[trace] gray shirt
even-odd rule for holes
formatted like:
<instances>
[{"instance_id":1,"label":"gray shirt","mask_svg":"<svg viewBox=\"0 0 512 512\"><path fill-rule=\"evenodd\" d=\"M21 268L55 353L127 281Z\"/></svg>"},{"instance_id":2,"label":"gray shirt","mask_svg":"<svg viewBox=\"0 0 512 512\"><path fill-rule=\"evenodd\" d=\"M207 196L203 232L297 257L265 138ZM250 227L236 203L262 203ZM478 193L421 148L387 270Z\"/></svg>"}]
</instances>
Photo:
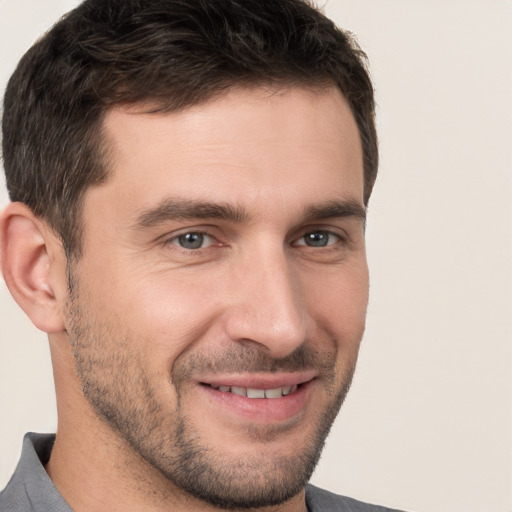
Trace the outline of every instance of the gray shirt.
<instances>
[{"instance_id":1,"label":"gray shirt","mask_svg":"<svg viewBox=\"0 0 512 512\"><path fill-rule=\"evenodd\" d=\"M44 468L50 457L55 438L55 434L38 434L30 433L25 436L20 460L14 474L4 490L0 494L0 512L73 512L50 479ZM306 502L309 512L398 512L384 507L371 505L345 497L337 495L310 485L306 486Z\"/></svg>"}]
</instances>

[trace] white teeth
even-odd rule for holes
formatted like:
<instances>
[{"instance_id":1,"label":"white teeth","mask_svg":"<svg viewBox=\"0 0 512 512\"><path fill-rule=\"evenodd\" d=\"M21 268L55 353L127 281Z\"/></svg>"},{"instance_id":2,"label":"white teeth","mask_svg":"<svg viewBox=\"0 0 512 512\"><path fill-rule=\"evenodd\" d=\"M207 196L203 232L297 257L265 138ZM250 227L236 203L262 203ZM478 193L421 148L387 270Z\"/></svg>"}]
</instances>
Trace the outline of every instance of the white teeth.
<instances>
[{"instance_id":1,"label":"white teeth","mask_svg":"<svg viewBox=\"0 0 512 512\"><path fill-rule=\"evenodd\" d=\"M231 388L231 392L238 395L243 396L247 396L247 393L245 388L233 386Z\"/></svg>"},{"instance_id":2,"label":"white teeth","mask_svg":"<svg viewBox=\"0 0 512 512\"><path fill-rule=\"evenodd\" d=\"M252 398L265 398L265 392L264 390L256 389L252 389L248 388L247 391L247 397Z\"/></svg>"},{"instance_id":3,"label":"white teeth","mask_svg":"<svg viewBox=\"0 0 512 512\"><path fill-rule=\"evenodd\" d=\"M283 388L276 388L274 389L265 390L264 392L265 398L281 398L283 395Z\"/></svg>"},{"instance_id":4,"label":"white teeth","mask_svg":"<svg viewBox=\"0 0 512 512\"><path fill-rule=\"evenodd\" d=\"M222 392L230 392L234 394L251 398L257 398L261 399L265 398L269 399L278 398L294 393L297 389L299 385L285 386L277 388L264 390L262 389L246 388L235 386L228 386L222 385L220 386L211 386Z\"/></svg>"},{"instance_id":5,"label":"white teeth","mask_svg":"<svg viewBox=\"0 0 512 512\"><path fill-rule=\"evenodd\" d=\"M282 391L284 396L288 395L289 394L290 394L292 387L293 386L285 386Z\"/></svg>"}]
</instances>

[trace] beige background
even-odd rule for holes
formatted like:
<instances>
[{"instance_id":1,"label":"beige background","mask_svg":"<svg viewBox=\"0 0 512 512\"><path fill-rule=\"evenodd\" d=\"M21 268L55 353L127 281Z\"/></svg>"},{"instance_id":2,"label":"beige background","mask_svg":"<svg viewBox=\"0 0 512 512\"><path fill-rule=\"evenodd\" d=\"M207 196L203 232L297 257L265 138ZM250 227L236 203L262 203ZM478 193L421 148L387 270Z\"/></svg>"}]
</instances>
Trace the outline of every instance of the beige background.
<instances>
[{"instance_id":1,"label":"beige background","mask_svg":"<svg viewBox=\"0 0 512 512\"><path fill-rule=\"evenodd\" d=\"M371 205L368 233L369 258L372 271L372 285L367 332L353 389L335 426L313 481L339 493L418 512L512 512L512 314L512 0L329 0L326 13L355 34L369 55L377 90L382 159L381 172ZM45 336L32 327L10 298L4 283L0 280L0 488L6 483L18 457L24 431L53 431L56 425L50 361ZM76 2L69 0L0 0L0 86L1 90L19 58L39 33ZM8 201L1 183L0 207Z\"/></svg>"}]
</instances>

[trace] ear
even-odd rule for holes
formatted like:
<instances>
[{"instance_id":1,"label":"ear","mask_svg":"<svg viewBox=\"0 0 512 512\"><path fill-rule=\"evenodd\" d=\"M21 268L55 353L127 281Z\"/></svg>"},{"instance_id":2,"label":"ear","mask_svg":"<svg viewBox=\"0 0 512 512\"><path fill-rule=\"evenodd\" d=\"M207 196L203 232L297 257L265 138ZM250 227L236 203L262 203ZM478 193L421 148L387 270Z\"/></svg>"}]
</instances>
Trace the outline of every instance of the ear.
<instances>
[{"instance_id":1,"label":"ear","mask_svg":"<svg viewBox=\"0 0 512 512\"><path fill-rule=\"evenodd\" d=\"M29 208L21 203L14 202L7 206L0 219L0 263L5 282L15 300L28 316L37 328L49 334L65 330L61 312L67 294L65 258L60 242L45 222L35 217Z\"/></svg>"}]
</instances>

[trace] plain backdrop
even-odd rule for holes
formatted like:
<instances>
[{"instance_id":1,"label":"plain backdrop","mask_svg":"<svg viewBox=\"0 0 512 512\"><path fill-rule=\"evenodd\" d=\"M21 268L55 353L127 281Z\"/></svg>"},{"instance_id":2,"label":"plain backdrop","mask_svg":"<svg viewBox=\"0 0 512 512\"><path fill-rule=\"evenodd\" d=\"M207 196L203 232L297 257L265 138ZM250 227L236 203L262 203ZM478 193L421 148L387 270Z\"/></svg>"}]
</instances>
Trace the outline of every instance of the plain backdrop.
<instances>
[{"instance_id":1,"label":"plain backdrop","mask_svg":"<svg viewBox=\"0 0 512 512\"><path fill-rule=\"evenodd\" d=\"M380 175L371 202L367 234L372 283L367 328L354 385L333 430L313 480L317 484L360 499L418 512L512 512L512 205L512 0L329 0L324 9L341 26L355 33L369 57L377 94L381 157ZM24 431L55 431L57 421L47 339L26 320L0 280L0 489L7 481L18 458ZM0 0L0 86L2 90L18 59L44 29L77 3L71 0ZM0 207L9 200L1 183Z\"/></svg>"}]
</instances>

